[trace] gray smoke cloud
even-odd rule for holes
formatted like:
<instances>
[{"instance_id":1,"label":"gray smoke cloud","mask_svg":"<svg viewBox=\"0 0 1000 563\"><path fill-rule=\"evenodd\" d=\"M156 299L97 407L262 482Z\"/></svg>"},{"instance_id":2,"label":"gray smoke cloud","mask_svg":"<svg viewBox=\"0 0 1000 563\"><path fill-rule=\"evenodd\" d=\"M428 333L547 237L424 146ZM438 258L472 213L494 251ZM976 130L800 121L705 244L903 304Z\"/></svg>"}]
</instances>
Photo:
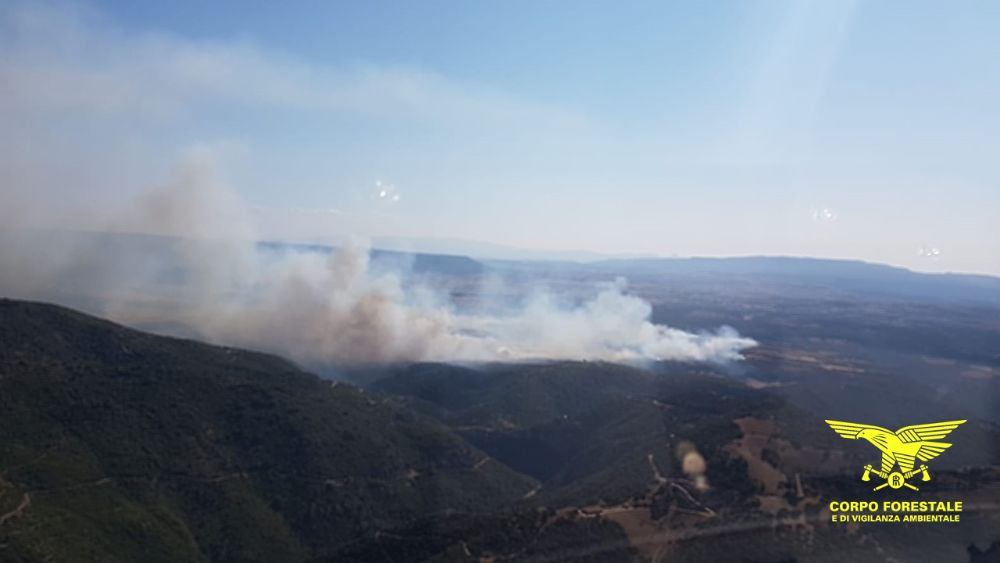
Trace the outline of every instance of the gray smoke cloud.
<instances>
[{"instance_id":1,"label":"gray smoke cloud","mask_svg":"<svg viewBox=\"0 0 1000 563\"><path fill-rule=\"evenodd\" d=\"M371 267L369 250L363 241L351 241L329 254L291 250L261 252L258 248L249 209L215 173L210 151L194 150L183 159L172 181L101 217L98 232L53 235L50 231L8 228L0 245L0 289L5 295L78 303L121 322L199 337L210 341L281 353L308 365L337 365L425 360L467 362L537 359L574 359L624 361L661 360L724 362L741 359L740 351L757 344L726 327L710 334L695 334L650 322L651 304L629 293L623 279L597 286L592 297L572 306L561 305L549 294L538 292L517 307L483 310L458 310L435 288L407 282L406 272Z\"/></svg>"}]
</instances>

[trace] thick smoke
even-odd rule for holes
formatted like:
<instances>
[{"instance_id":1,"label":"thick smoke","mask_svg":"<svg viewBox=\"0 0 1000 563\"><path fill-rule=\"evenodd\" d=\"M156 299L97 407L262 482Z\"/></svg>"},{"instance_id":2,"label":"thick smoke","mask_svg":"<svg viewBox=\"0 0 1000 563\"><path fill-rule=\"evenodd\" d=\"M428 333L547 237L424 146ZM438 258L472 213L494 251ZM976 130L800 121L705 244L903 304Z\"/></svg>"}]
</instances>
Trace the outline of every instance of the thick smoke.
<instances>
[{"instance_id":1,"label":"thick smoke","mask_svg":"<svg viewBox=\"0 0 1000 563\"><path fill-rule=\"evenodd\" d=\"M361 243L344 244L331 254L290 250L261 251L256 245L250 217L241 201L212 174L211 160L196 152L187 158L174 181L146 195L105 220L103 231L120 233L54 236L45 231L6 231L0 250L0 292L7 295L78 303L126 323L284 354L301 362L316 366L427 360L468 362L534 359L581 359L618 361L667 360L723 362L740 359L740 351L756 344L725 327L712 334L694 334L650 322L651 305L627 292L623 279L595 288L595 296L573 306L560 305L548 294L538 293L518 307L488 313L457 309L435 290L410 283L403 273L370 268L368 247Z\"/></svg>"}]
</instances>

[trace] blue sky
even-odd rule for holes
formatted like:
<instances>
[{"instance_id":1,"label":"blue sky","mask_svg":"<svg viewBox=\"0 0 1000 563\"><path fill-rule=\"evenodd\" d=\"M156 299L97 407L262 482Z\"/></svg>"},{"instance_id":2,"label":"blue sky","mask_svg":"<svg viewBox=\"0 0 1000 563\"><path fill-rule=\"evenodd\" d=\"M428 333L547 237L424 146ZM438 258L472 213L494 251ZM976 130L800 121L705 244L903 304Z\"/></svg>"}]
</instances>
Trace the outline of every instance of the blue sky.
<instances>
[{"instance_id":1,"label":"blue sky","mask_svg":"<svg viewBox=\"0 0 1000 563\"><path fill-rule=\"evenodd\" d=\"M0 136L6 189L58 194L45 203L68 214L104 204L165 181L181 154L206 152L234 190L254 207L262 236L309 239L352 236L480 240L530 249L685 255L778 254L857 258L934 271L999 272L1000 152L1000 4L993 2L261 2L124 2L15 4L0 9L0 84L0 114L10 126Z\"/></svg>"}]
</instances>

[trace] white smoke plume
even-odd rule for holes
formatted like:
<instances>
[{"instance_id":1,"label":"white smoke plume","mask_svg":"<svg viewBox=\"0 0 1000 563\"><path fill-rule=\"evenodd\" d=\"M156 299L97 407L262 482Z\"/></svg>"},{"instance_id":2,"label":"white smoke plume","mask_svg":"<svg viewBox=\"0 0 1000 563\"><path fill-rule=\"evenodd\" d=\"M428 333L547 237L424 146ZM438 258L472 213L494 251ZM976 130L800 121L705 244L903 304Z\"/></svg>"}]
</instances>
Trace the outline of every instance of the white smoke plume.
<instances>
[{"instance_id":1,"label":"white smoke plume","mask_svg":"<svg viewBox=\"0 0 1000 563\"><path fill-rule=\"evenodd\" d=\"M138 238L150 245L121 249L121 240L135 239L135 235L111 237L91 233L68 244L45 244L46 236L28 231L7 231L0 249L0 293L9 296L64 300L83 296L89 307L120 321L283 354L305 364L321 366L425 360L467 362L537 359L576 359L622 361L663 360L722 362L741 359L740 351L756 343L725 327L712 334L694 334L650 322L651 304L627 293L624 279L595 288L596 295L574 306L559 306L551 296L541 292L517 308L487 313L457 309L431 288L409 285L402 272L387 272L370 268L368 248L361 243L347 244L328 254L298 251L260 252L245 204L214 175L209 152L196 150L186 157L173 181L151 192L104 220L105 231L149 234Z\"/></svg>"},{"instance_id":2,"label":"white smoke plume","mask_svg":"<svg viewBox=\"0 0 1000 563\"><path fill-rule=\"evenodd\" d=\"M710 487L706 476L707 470L707 462L692 442L684 440L677 445L675 452L678 458L681 462L681 468L684 475L694 481L695 488L700 491L707 491Z\"/></svg>"}]
</instances>

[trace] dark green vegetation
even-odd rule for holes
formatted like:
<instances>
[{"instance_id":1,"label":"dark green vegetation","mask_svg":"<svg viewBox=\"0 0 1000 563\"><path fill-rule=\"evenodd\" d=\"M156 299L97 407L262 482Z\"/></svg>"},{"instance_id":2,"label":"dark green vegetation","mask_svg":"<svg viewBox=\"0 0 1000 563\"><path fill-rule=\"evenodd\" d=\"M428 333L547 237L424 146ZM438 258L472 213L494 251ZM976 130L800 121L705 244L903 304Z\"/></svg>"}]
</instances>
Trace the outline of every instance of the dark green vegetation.
<instances>
[{"instance_id":1,"label":"dark green vegetation","mask_svg":"<svg viewBox=\"0 0 1000 563\"><path fill-rule=\"evenodd\" d=\"M371 530L405 524L416 517L451 510L487 512L532 490L534 481L499 464L475 465L485 456L439 423L380 403L354 387L321 380L276 357L143 334L58 307L0 300L0 514L16 511L0 525L0 561L120 561L294 561L329 552Z\"/></svg>"},{"instance_id":2,"label":"dark green vegetation","mask_svg":"<svg viewBox=\"0 0 1000 563\"><path fill-rule=\"evenodd\" d=\"M644 369L610 364L563 362L471 368L438 364L401 365L341 374L364 384L363 388L318 378L277 357L142 333L56 306L0 300L0 561L480 561L776 561L960 560L988 557L1000 525L996 516L1000 433L981 403L953 438L954 446L933 467L934 479L916 497L905 491L884 491L879 499L962 499L968 507L960 525L865 525L855 530L829 525L828 501L873 498L858 478L861 466L877 454L866 445L840 439L821 422L826 417L856 418L868 423L919 422L963 414L978 389L983 405L996 400L996 382L981 369L968 379L975 387L951 384L929 370L909 377L858 355L817 354L764 341L737 373L707 366L655 365ZM693 447L703 459L707 488L700 488L680 459Z\"/></svg>"},{"instance_id":3,"label":"dark green vegetation","mask_svg":"<svg viewBox=\"0 0 1000 563\"><path fill-rule=\"evenodd\" d=\"M521 514L542 514L550 524L591 524L596 520L614 523L624 530L638 560L721 561L882 561L889 557L904 560L964 561L970 545L988 545L1000 524L996 515L1000 430L989 421L971 420L956 435L946 463L935 463L935 481L921 484L923 497L889 490L875 496L859 479L861 467L878 456L868 445L842 440L823 423L821 417L795 405L800 396L786 393L791 385L756 389L740 380L689 367L686 373L661 373L614 365L563 362L528 366L490 366L479 369L433 364L400 366L368 386L398 404L434 416L505 465L538 479L541 488L520 503ZM959 526L865 524L859 529L830 525L826 507L831 500L868 500L963 499L968 507ZM486 529L507 538L511 524L467 519L447 522L439 520L395 531L394 539L364 544L366 556L417 546L442 554L459 548L479 554ZM935 396L901 393L902 399L914 397L908 406L884 390L889 376L850 374L839 378L839 396L855 396L862 404L850 408L865 420L878 420L885 408L916 423L921 408L935 408ZM590 557L605 561L623 555L612 535L577 541L561 555L570 559ZM678 454L686 444L695 446L706 460L708 490L699 490L684 472ZM794 384L812 388L811 375L807 374Z\"/></svg>"},{"instance_id":4,"label":"dark green vegetation","mask_svg":"<svg viewBox=\"0 0 1000 563\"><path fill-rule=\"evenodd\" d=\"M709 464L715 470L724 466L722 448L741 435L733 419L744 416L769 416L782 408L781 400L773 393L753 391L737 380L707 373L675 374L665 378L646 370L612 364L564 362L524 366L490 366L480 370L431 363L407 366L371 385L373 390L400 397L397 401L438 417L475 445L508 466L540 481L542 486L531 503L552 506L614 504L645 493L652 481L649 455L666 476L680 471L673 448L682 441L692 442L720 463Z\"/></svg>"}]
</instances>

